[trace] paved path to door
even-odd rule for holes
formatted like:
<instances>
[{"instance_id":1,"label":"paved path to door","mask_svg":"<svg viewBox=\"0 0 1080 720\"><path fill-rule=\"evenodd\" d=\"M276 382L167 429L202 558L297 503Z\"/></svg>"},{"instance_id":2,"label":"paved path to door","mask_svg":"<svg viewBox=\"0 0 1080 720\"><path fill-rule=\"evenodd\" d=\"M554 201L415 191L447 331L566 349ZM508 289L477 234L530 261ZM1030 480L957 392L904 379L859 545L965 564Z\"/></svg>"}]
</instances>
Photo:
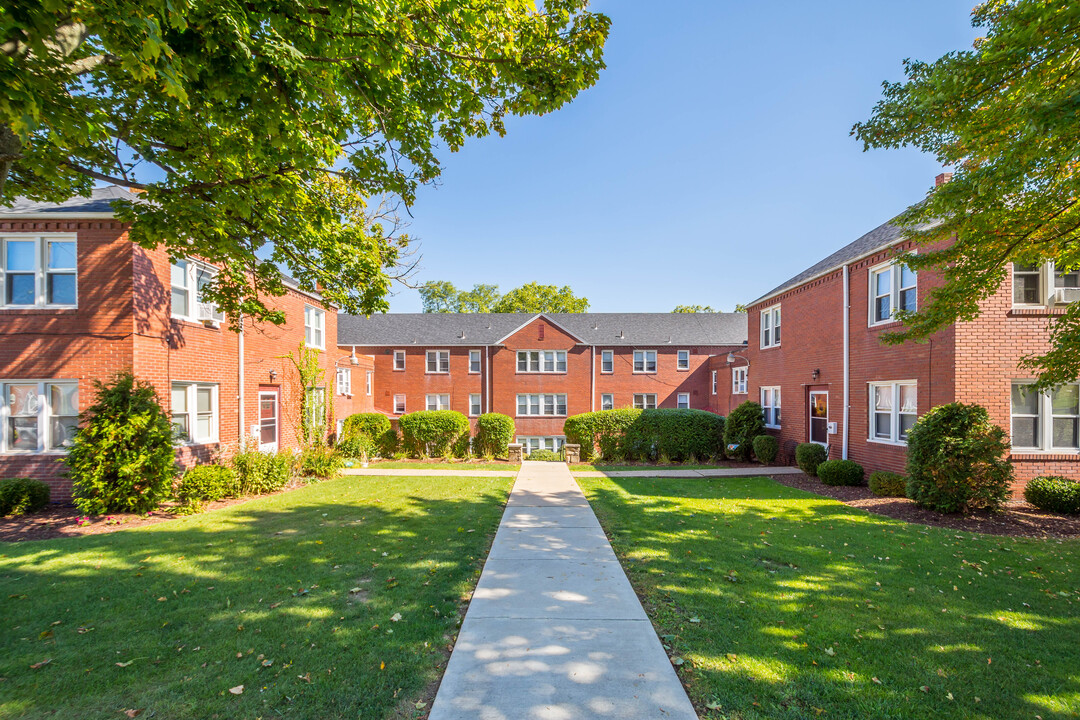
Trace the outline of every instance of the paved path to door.
<instances>
[{"instance_id":1,"label":"paved path to door","mask_svg":"<svg viewBox=\"0 0 1080 720\"><path fill-rule=\"evenodd\" d=\"M592 510L564 463L526 462L522 465L432 708L429 720L579 720L595 718L629 720L696 720L696 714L654 630L614 554Z\"/></svg>"}]
</instances>

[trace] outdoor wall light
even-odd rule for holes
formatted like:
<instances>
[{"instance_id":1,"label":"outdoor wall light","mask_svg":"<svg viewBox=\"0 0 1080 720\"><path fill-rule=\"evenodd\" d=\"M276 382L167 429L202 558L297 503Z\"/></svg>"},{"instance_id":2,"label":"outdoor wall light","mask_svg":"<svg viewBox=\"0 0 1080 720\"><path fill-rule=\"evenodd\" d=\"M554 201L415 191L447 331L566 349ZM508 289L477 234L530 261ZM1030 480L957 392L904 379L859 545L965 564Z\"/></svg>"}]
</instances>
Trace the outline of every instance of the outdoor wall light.
<instances>
[{"instance_id":1,"label":"outdoor wall light","mask_svg":"<svg viewBox=\"0 0 1080 720\"><path fill-rule=\"evenodd\" d=\"M271 369L269 372L269 376L270 380L271 383L275 382L277 374L276 370Z\"/></svg>"},{"instance_id":2,"label":"outdoor wall light","mask_svg":"<svg viewBox=\"0 0 1080 720\"><path fill-rule=\"evenodd\" d=\"M820 370L815 368L812 372L812 380L817 381L820 375Z\"/></svg>"},{"instance_id":3,"label":"outdoor wall light","mask_svg":"<svg viewBox=\"0 0 1080 720\"><path fill-rule=\"evenodd\" d=\"M727 363L731 364L735 362L736 357L733 352L729 352L727 356Z\"/></svg>"}]
</instances>

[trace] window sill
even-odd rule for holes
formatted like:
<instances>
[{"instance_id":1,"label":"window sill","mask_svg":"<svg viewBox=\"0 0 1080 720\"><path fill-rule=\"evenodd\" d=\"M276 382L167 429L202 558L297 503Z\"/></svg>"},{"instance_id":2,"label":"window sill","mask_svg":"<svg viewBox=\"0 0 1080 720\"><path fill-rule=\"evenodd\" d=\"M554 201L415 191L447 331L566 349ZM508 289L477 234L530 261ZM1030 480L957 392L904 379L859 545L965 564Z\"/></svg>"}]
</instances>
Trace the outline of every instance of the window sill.
<instances>
[{"instance_id":1,"label":"window sill","mask_svg":"<svg viewBox=\"0 0 1080 720\"><path fill-rule=\"evenodd\" d=\"M0 307L0 312L7 314L37 314L54 313L67 311L72 313L78 310L78 305L46 305L42 306L34 305L6 305Z\"/></svg>"},{"instance_id":2,"label":"window sill","mask_svg":"<svg viewBox=\"0 0 1080 720\"><path fill-rule=\"evenodd\" d=\"M448 371L426 371L425 374L428 375L448 375L451 373Z\"/></svg>"},{"instance_id":3,"label":"window sill","mask_svg":"<svg viewBox=\"0 0 1080 720\"><path fill-rule=\"evenodd\" d=\"M519 370L515 372L515 375L566 375L569 373L566 371L523 371Z\"/></svg>"},{"instance_id":4,"label":"window sill","mask_svg":"<svg viewBox=\"0 0 1080 720\"><path fill-rule=\"evenodd\" d=\"M653 375L657 374L657 371L653 370L654 371L638 371L634 370L632 374L637 375Z\"/></svg>"},{"instance_id":5,"label":"window sill","mask_svg":"<svg viewBox=\"0 0 1080 720\"><path fill-rule=\"evenodd\" d=\"M216 445L220 443L220 439L209 439L205 440L199 440L186 442L175 444L173 447L178 449L188 447L200 447L208 445Z\"/></svg>"},{"instance_id":6,"label":"window sill","mask_svg":"<svg viewBox=\"0 0 1080 720\"><path fill-rule=\"evenodd\" d=\"M0 453L0 457L37 457L41 456L50 457L63 457L69 454L69 450L51 450L35 451L9 450Z\"/></svg>"},{"instance_id":7,"label":"window sill","mask_svg":"<svg viewBox=\"0 0 1080 720\"><path fill-rule=\"evenodd\" d=\"M1060 307L1040 306L1014 306L1006 313L1006 317L1046 317L1059 316L1063 315L1067 312L1067 308Z\"/></svg>"},{"instance_id":8,"label":"window sill","mask_svg":"<svg viewBox=\"0 0 1080 720\"><path fill-rule=\"evenodd\" d=\"M866 442L870 443L887 446L903 448L907 448L908 445L906 441L897 441L868 438Z\"/></svg>"},{"instance_id":9,"label":"window sill","mask_svg":"<svg viewBox=\"0 0 1080 720\"><path fill-rule=\"evenodd\" d=\"M763 345L759 346L759 350L766 350L777 349L781 347L780 343L765 346Z\"/></svg>"},{"instance_id":10,"label":"window sill","mask_svg":"<svg viewBox=\"0 0 1080 720\"><path fill-rule=\"evenodd\" d=\"M521 415L519 414L514 416L515 418L528 419L554 419L565 418L568 416L566 414L558 415Z\"/></svg>"},{"instance_id":11,"label":"window sill","mask_svg":"<svg viewBox=\"0 0 1080 720\"><path fill-rule=\"evenodd\" d=\"M890 319L890 320L873 323L874 322L868 324L868 330L878 330L898 327L902 327L904 325L899 321Z\"/></svg>"},{"instance_id":12,"label":"window sill","mask_svg":"<svg viewBox=\"0 0 1080 720\"><path fill-rule=\"evenodd\" d=\"M1075 461L1080 460L1080 450L1056 450L1048 451L1033 449L1023 449L1025 450L1012 451L1008 459L1018 461L1043 461L1052 460Z\"/></svg>"},{"instance_id":13,"label":"window sill","mask_svg":"<svg viewBox=\"0 0 1080 720\"><path fill-rule=\"evenodd\" d=\"M776 430L781 430L783 426L777 425L771 425L767 424L763 426L767 429Z\"/></svg>"}]
</instances>

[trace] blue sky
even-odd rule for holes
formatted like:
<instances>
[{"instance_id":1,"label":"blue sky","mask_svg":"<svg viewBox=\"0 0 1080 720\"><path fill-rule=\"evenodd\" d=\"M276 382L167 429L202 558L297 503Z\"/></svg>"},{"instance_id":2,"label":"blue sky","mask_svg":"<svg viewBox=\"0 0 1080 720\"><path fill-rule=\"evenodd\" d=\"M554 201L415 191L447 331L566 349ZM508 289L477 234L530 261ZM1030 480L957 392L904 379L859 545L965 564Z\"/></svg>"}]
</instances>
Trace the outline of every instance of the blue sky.
<instances>
[{"instance_id":1,"label":"blue sky","mask_svg":"<svg viewBox=\"0 0 1080 720\"><path fill-rule=\"evenodd\" d=\"M444 170L438 186L420 190L408 231L421 240L422 263L414 281L448 280L460 287L493 282L505 291L529 281L570 286L588 299L594 312L667 312L677 304L706 304L725 311L753 299L922 198L941 169L934 158L909 150L863 152L849 131L853 123L868 117L885 80L901 80L903 57L932 60L951 50L968 49L977 34L970 24L971 0L887 0L811 3L800 0L743 3L731 1L659 3L642 0L608 0L593 4L614 21L599 82L563 109L546 117L511 119L507 137L473 141L457 153L443 153ZM391 302L391 312L416 312L422 309L417 291L399 287Z\"/></svg>"}]
</instances>

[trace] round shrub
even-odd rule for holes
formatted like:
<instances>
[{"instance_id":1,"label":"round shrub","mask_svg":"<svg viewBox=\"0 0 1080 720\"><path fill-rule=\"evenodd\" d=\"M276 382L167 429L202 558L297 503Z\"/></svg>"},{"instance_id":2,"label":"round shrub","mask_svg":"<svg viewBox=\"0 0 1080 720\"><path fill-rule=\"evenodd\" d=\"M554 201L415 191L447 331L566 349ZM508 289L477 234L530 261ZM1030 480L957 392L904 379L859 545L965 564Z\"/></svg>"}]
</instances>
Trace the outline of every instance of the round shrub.
<instances>
[{"instance_id":1,"label":"round shrub","mask_svg":"<svg viewBox=\"0 0 1080 720\"><path fill-rule=\"evenodd\" d=\"M817 443L809 443L801 443L796 446L795 457L797 466L806 474L812 476L817 476L818 469L819 465L827 460L827 456L825 447Z\"/></svg>"},{"instance_id":2,"label":"round shrub","mask_svg":"<svg viewBox=\"0 0 1080 720\"><path fill-rule=\"evenodd\" d=\"M240 485L240 492L245 495L270 493L281 489L287 485L292 478L296 463L296 458L290 451L286 450L275 453L261 451L251 445L232 457L232 466L236 470Z\"/></svg>"},{"instance_id":3,"label":"round shrub","mask_svg":"<svg viewBox=\"0 0 1080 720\"><path fill-rule=\"evenodd\" d=\"M906 491L907 479L902 475L895 473L883 471L878 471L871 474L869 480L869 488L876 495L884 497L906 497Z\"/></svg>"},{"instance_id":4,"label":"round shrub","mask_svg":"<svg viewBox=\"0 0 1080 720\"><path fill-rule=\"evenodd\" d=\"M855 461L840 459L822 461L817 467L817 475L823 484L833 486L859 486L864 484L864 468Z\"/></svg>"},{"instance_id":5,"label":"round shrub","mask_svg":"<svg viewBox=\"0 0 1080 720\"><path fill-rule=\"evenodd\" d=\"M731 454L734 459L747 461L751 458L752 445L754 438L765 434L764 415L761 405L752 401L746 401L731 411L725 422L723 441L725 447L737 446Z\"/></svg>"},{"instance_id":6,"label":"round shrub","mask_svg":"<svg viewBox=\"0 0 1080 720\"><path fill-rule=\"evenodd\" d=\"M402 436L402 441L406 452L418 457L441 457L449 455L454 445L462 435L469 432L469 422L467 417L459 412L448 410L436 410L434 411L420 411L403 415L399 420Z\"/></svg>"},{"instance_id":7,"label":"round shrub","mask_svg":"<svg viewBox=\"0 0 1080 720\"><path fill-rule=\"evenodd\" d=\"M569 417L564 423L564 433L568 443L580 445L582 461L595 458L598 452L601 457L607 460L618 459L625 451L625 434L627 429L643 411L639 409L623 408L585 413Z\"/></svg>"},{"instance_id":8,"label":"round shrub","mask_svg":"<svg viewBox=\"0 0 1080 720\"><path fill-rule=\"evenodd\" d=\"M366 461L375 453L375 443L372 438L365 434L356 434L345 437L336 444L335 449L342 457L357 460Z\"/></svg>"},{"instance_id":9,"label":"round shrub","mask_svg":"<svg viewBox=\"0 0 1080 720\"><path fill-rule=\"evenodd\" d=\"M1029 481L1024 490L1024 497L1029 503L1042 510L1065 514L1080 514L1080 481L1074 480L1059 476L1040 476Z\"/></svg>"},{"instance_id":10,"label":"round shrub","mask_svg":"<svg viewBox=\"0 0 1080 720\"><path fill-rule=\"evenodd\" d=\"M364 435L374 441L392 428L389 418L380 413L358 413L349 416L344 420L341 435L343 439Z\"/></svg>"},{"instance_id":11,"label":"round shrub","mask_svg":"<svg viewBox=\"0 0 1080 720\"><path fill-rule=\"evenodd\" d=\"M721 416L704 410L668 408L641 410L624 429L621 442L623 455L631 459L654 460L662 457L675 462L683 462L691 457L705 458L717 455L720 451L723 434L724 421Z\"/></svg>"},{"instance_id":12,"label":"round shrub","mask_svg":"<svg viewBox=\"0 0 1080 720\"><path fill-rule=\"evenodd\" d=\"M82 424L65 459L73 485L73 501L80 511L90 514L113 512L145 513L157 508L160 502L172 495L175 472L175 453L173 445L173 428L169 417L162 407L152 385L136 379L130 371L121 371L106 383L95 381L96 398L81 416Z\"/></svg>"},{"instance_id":13,"label":"round shrub","mask_svg":"<svg viewBox=\"0 0 1080 720\"><path fill-rule=\"evenodd\" d=\"M342 468L344 464L342 456L332 448L317 445L306 449L301 453L299 460L299 472L304 478L329 479L335 477Z\"/></svg>"},{"instance_id":14,"label":"round shrub","mask_svg":"<svg viewBox=\"0 0 1080 720\"><path fill-rule=\"evenodd\" d=\"M33 513L43 508L50 502L50 488L43 482L28 478L7 478L0 480L0 516L12 516Z\"/></svg>"},{"instance_id":15,"label":"round shrub","mask_svg":"<svg viewBox=\"0 0 1080 720\"><path fill-rule=\"evenodd\" d=\"M474 449L477 454L487 458L502 457L508 457L508 446L514 436L515 424L512 418L506 415L498 413L485 413L478 417L476 423L476 436L474 442Z\"/></svg>"},{"instance_id":16,"label":"round shrub","mask_svg":"<svg viewBox=\"0 0 1080 720\"><path fill-rule=\"evenodd\" d=\"M976 404L951 403L934 408L921 417L909 432L907 466L908 476L907 493L918 505L944 513L961 512L975 508L1000 509L1006 498L1014 474L1007 458L1010 448L1005 431L991 423L986 409Z\"/></svg>"},{"instance_id":17,"label":"round shrub","mask_svg":"<svg viewBox=\"0 0 1080 720\"><path fill-rule=\"evenodd\" d=\"M176 499L187 505L195 505L204 502L215 501L230 497L234 497L240 494L240 484L238 476L234 469L225 466L208 464L196 466L186 470L176 490Z\"/></svg>"},{"instance_id":18,"label":"round shrub","mask_svg":"<svg viewBox=\"0 0 1080 720\"><path fill-rule=\"evenodd\" d=\"M535 461L562 462L564 458L562 452L555 452L551 450L542 448L532 451L527 457L528 460Z\"/></svg>"},{"instance_id":19,"label":"round shrub","mask_svg":"<svg viewBox=\"0 0 1080 720\"><path fill-rule=\"evenodd\" d=\"M765 465L768 465L775 461L779 451L779 442L774 436L765 434L755 437L752 442L753 451L756 458Z\"/></svg>"}]
</instances>

